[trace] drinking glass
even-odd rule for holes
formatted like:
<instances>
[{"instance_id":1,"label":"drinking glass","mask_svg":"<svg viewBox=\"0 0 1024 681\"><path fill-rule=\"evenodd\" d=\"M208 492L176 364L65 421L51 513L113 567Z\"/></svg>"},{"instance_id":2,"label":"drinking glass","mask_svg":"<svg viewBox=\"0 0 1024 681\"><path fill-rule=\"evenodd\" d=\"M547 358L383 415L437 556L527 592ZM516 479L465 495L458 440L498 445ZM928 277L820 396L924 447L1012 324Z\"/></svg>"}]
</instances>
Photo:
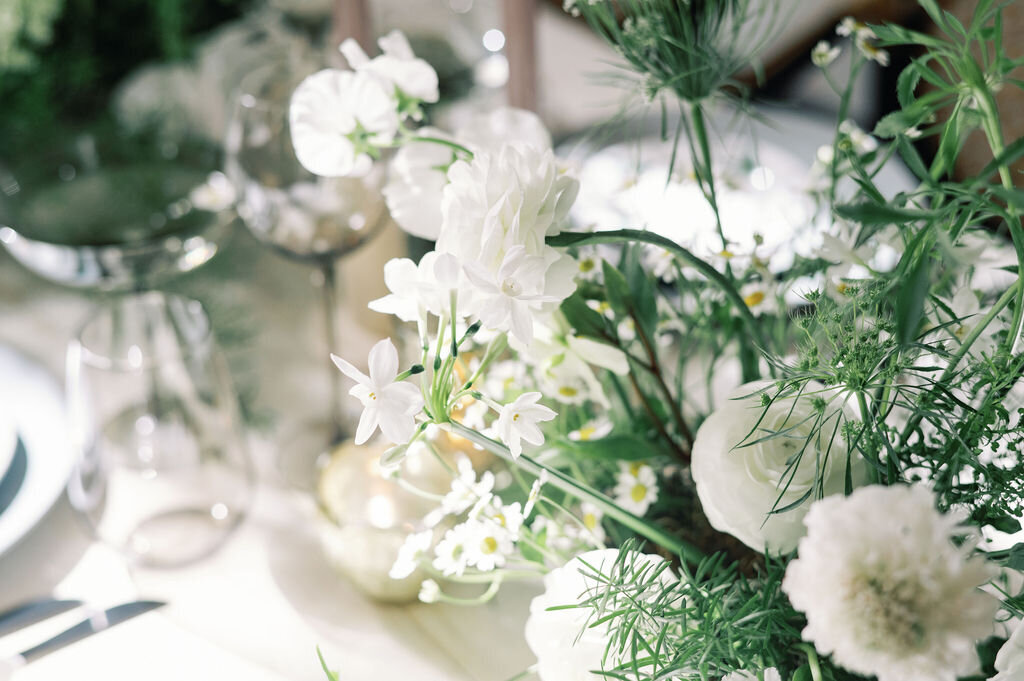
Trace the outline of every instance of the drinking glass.
<instances>
[{"instance_id":1,"label":"drinking glass","mask_svg":"<svg viewBox=\"0 0 1024 681\"><path fill-rule=\"evenodd\" d=\"M72 440L80 458L68 486L69 499L99 538L121 549L131 562L154 567L172 567L198 560L218 548L241 521L250 501L254 477L241 426L237 397L202 306L196 301L156 292L118 296L95 313L83 326L69 346L67 357L67 389Z\"/></svg>"},{"instance_id":2,"label":"drinking glass","mask_svg":"<svg viewBox=\"0 0 1024 681\"><path fill-rule=\"evenodd\" d=\"M290 444L278 456L278 469L286 481L311 490L317 460L348 435L342 419L340 374L329 361L328 352L339 349L337 260L359 248L377 234L385 223L387 214L381 190L385 177L381 163L365 178L318 178L300 165L294 152L288 126L288 105L292 93L301 80L315 70L314 64L285 62L260 68L243 79L228 132L226 147L226 172L236 189L238 214L254 236L283 256L315 266L321 295L325 343L323 364L330 390L326 414L318 419L300 424L297 432L283 439Z\"/></svg>"}]
</instances>

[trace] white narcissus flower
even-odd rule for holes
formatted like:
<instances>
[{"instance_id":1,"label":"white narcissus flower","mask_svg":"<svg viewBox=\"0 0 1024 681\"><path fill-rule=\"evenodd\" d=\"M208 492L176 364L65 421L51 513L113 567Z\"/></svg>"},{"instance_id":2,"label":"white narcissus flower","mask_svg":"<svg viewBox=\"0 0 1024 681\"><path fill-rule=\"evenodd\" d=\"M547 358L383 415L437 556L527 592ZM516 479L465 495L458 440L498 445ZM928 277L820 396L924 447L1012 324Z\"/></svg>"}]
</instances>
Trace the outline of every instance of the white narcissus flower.
<instances>
[{"instance_id":1,"label":"white narcissus flower","mask_svg":"<svg viewBox=\"0 0 1024 681\"><path fill-rule=\"evenodd\" d=\"M352 69L357 72L371 74L392 90L397 89L407 97L429 103L437 102L439 98L438 77L435 71L428 62L415 56L404 34L397 29L377 39L383 54L371 59L367 56L365 52L354 39L349 38L341 44L340 49Z\"/></svg>"},{"instance_id":2,"label":"white narcissus flower","mask_svg":"<svg viewBox=\"0 0 1024 681\"><path fill-rule=\"evenodd\" d=\"M924 486L873 486L858 489L850 497L833 496L814 503L806 517L808 535L800 541L798 557L788 565L782 587L794 607L808 617L802 636L839 665L860 675L877 676L879 681L950 681L979 672L976 642L993 634L998 600L980 589L996 572L981 556L972 556L976 543L957 514L940 514L935 508L935 495ZM958 546L953 540L966 535L969 539Z\"/></svg>"},{"instance_id":3,"label":"white narcissus flower","mask_svg":"<svg viewBox=\"0 0 1024 681\"><path fill-rule=\"evenodd\" d=\"M290 134L297 158L306 169L317 175L329 177L364 176L370 172L374 160L368 152L375 146L390 143L399 129L399 118L391 98L378 80L366 74L334 69L324 69L304 79L292 95L289 111Z\"/></svg>"},{"instance_id":4,"label":"white narcissus flower","mask_svg":"<svg viewBox=\"0 0 1024 681\"><path fill-rule=\"evenodd\" d=\"M653 469L647 464L640 462L621 462L616 484L613 493L617 504L627 510L639 516L643 516L658 497L658 490L657 477Z\"/></svg>"},{"instance_id":5,"label":"white narcissus flower","mask_svg":"<svg viewBox=\"0 0 1024 681\"><path fill-rule=\"evenodd\" d=\"M537 424L554 419L558 415L552 409L536 403L543 397L540 392L527 392L516 398L513 402L502 407L497 420L496 427L503 442L508 446L512 455L515 459L523 453L521 439L533 445L541 445L544 441L544 436Z\"/></svg>"},{"instance_id":6,"label":"white narcissus flower","mask_svg":"<svg viewBox=\"0 0 1024 681\"><path fill-rule=\"evenodd\" d=\"M549 609L561 606L571 606L604 593L604 586L594 574L610 575L619 555L619 549L603 549L586 552L574 558L567 564L551 571L544 578L545 592L531 601L530 614L525 627L525 636L527 643L537 658L537 674L542 681L599 681L608 677L593 672L615 667L620 661L613 659L604 660L610 634L608 623L594 624L593 609L585 608ZM631 557L631 563L637 571L654 568L665 562L657 555L635 553ZM659 577L666 584L674 579L669 570L665 570Z\"/></svg>"},{"instance_id":7,"label":"white narcissus flower","mask_svg":"<svg viewBox=\"0 0 1024 681\"><path fill-rule=\"evenodd\" d=\"M418 388L410 383L396 381L399 362L397 350L390 339L383 339L374 345L369 354L369 376L365 375L349 362L332 354L331 359L342 372L357 383L350 391L350 395L360 400L364 408L359 421L355 437L355 444L364 444L379 426L384 437L395 443L406 443L416 431L415 417L422 410L423 404L422 394Z\"/></svg>"},{"instance_id":8,"label":"white narcissus flower","mask_svg":"<svg viewBox=\"0 0 1024 681\"><path fill-rule=\"evenodd\" d=\"M400 548L398 555L388 575L393 579L403 579L412 575L429 553L433 542L433 530L426 530L421 532L410 534Z\"/></svg>"},{"instance_id":9,"label":"white narcissus flower","mask_svg":"<svg viewBox=\"0 0 1024 681\"><path fill-rule=\"evenodd\" d=\"M820 430L814 433L813 426L817 418L812 395L778 397L766 410L758 393L764 390L771 397L777 392L770 381L759 381L738 387L725 403L709 415L696 434L691 456L691 471L704 513L713 528L732 535L754 550L786 553L794 549L804 533L803 519L811 502L819 492L826 496L844 492L848 450L840 432L832 439L837 417L846 420L855 419L857 415L837 395L821 394L825 387L813 381L807 383L804 392L814 394L827 402ZM865 476L864 462L858 457L850 461L853 483L858 485ZM787 511L771 514L771 510L792 504L805 497L810 489L811 495L807 501ZM794 464L793 457L802 450L799 463ZM781 433L773 437L765 437L771 432ZM744 445L745 439L755 444Z\"/></svg>"},{"instance_id":10,"label":"white narcissus flower","mask_svg":"<svg viewBox=\"0 0 1024 681\"><path fill-rule=\"evenodd\" d=\"M451 291L461 289L459 308L462 312L460 318L464 317L472 306L471 291L461 285L459 266L453 256L432 251L423 255L418 265L408 258L393 258L384 265L384 279L390 293L369 303L368 307L375 311L396 316L403 321L410 322L415 321L425 325L427 312L438 316L451 313L450 296Z\"/></svg>"},{"instance_id":11,"label":"white narcissus flower","mask_svg":"<svg viewBox=\"0 0 1024 681\"><path fill-rule=\"evenodd\" d=\"M507 331L524 344L529 345L533 337L533 318L531 310L538 310L544 302L557 302L559 298L544 294L547 264L542 256L528 256L525 246L517 245L509 249L496 272L492 272L477 262L465 263L465 272L468 279L473 285L476 302L475 313L488 329Z\"/></svg>"},{"instance_id":12,"label":"white narcissus flower","mask_svg":"<svg viewBox=\"0 0 1024 681\"><path fill-rule=\"evenodd\" d=\"M989 681L1021 681L1024 677L1024 626L1018 624L1017 628L998 652L995 661L995 669L998 673Z\"/></svg>"},{"instance_id":13,"label":"white narcissus flower","mask_svg":"<svg viewBox=\"0 0 1024 681\"><path fill-rule=\"evenodd\" d=\"M763 670L760 677L753 672L744 670L734 671L723 677L721 681L783 681L780 673L777 668L771 667Z\"/></svg>"}]
</instances>

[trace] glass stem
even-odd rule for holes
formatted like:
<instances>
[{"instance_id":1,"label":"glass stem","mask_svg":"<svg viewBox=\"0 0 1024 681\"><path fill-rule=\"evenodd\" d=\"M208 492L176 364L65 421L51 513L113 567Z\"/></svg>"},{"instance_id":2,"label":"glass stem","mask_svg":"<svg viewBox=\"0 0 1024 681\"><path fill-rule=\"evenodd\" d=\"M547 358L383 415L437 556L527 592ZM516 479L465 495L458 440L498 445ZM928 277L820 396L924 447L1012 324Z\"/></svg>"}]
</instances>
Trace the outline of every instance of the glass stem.
<instances>
[{"instance_id":1,"label":"glass stem","mask_svg":"<svg viewBox=\"0 0 1024 681\"><path fill-rule=\"evenodd\" d=\"M320 261L323 291L322 296L325 339L329 354L340 352L337 309L338 301L336 260L330 256ZM324 359L326 363L330 384L328 424L331 424L330 444L336 444L346 438L341 416L341 374L327 355Z\"/></svg>"}]
</instances>

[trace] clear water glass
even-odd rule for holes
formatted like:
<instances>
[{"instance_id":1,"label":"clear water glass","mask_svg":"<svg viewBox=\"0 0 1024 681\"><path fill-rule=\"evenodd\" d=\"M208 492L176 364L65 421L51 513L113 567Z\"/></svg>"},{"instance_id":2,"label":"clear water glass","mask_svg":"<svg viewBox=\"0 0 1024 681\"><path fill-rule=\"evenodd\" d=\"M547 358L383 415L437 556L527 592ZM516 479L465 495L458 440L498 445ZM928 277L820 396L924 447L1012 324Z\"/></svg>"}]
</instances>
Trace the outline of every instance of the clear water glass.
<instances>
[{"instance_id":1,"label":"clear water glass","mask_svg":"<svg viewBox=\"0 0 1024 681\"><path fill-rule=\"evenodd\" d=\"M208 317L199 302L157 292L115 297L84 324L67 353L67 389L73 443L80 458L67 488L70 501L98 538L121 549L130 561L150 567L174 567L201 559L220 547L244 517L252 495L254 475L244 437L237 398L226 365L213 336Z\"/></svg>"}]
</instances>

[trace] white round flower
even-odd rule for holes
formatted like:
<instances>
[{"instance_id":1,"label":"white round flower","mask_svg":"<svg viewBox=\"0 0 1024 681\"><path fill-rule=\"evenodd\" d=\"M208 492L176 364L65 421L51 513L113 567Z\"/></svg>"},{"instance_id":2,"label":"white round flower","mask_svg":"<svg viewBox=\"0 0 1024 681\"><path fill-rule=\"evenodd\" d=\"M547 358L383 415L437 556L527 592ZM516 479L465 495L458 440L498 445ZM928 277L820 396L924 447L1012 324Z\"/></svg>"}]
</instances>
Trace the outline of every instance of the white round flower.
<instances>
[{"instance_id":1,"label":"white round flower","mask_svg":"<svg viewBox=\"0 0 1024 681\"><path fill-rule=\"evenodd\" d=\"M607 622L593 627L593 610L588 608L572 608L553 610L548 608L577 604L602 592L602 587L593 576L595 571L606 575L610 573L619 555L619 549L602 549L581 554L562 567L552 570L544 579L545 593L533 599L525 629L526 642L537 657L537 673L541 681L597 681L606 677L591 672L602 669L602 663L609 640L609 628ZM636 554L634 564L638 568L657 565L665 561L661 557L647 554ZM663 580L673 579L667 569L662 575ZM605 668L611 668L618 663L610 659Z\"/></svg>"},{"instance_id":2,"label":"white round flower","mask_svg":"<svg viewBox=\"0 0 1024 681\"><path fill-rule=\"evenodd\" d=\"M834 496L814 503L806 518L808 534L799 544L799 557L789 564L782 586L796 609L806 613L808 623L802 636L846 669L884 681L950 681L979 672L975 642L992 634L999 601L979 588L996 574L982 557L971 557L976 541L954 545L952 538L966 534L956 514L941 515L934 507L934 494L922 486L874 486L861 488L848 497Z\"/></svg>"},{"instance_id":3,"label":"white round flower","mask_svg":"<svg viewBox=\"0 0 1024 681\"><path fill-rule=\"evenodd\" d=\"M771 382L761 381L743 385L733 392L730 399L706 419L697 432L692 451L691 471L705 515L714 528L732 535L754 550L784 553L793 550L804 532L803 518L815 493L836 494L844 491L847 450L841 434L831 438L837 418L854 419L852 410L836 404L837 396L825 407L827 420L819 432L811 434L816 419L814 400L809 395L777 398L766 411L757 392L766 389L769 396L776 394ZM864 463L857 457L852 463L854 484L863 480ZM779 513L770 513L800 500L813 488L812 497L798 507ZM825 389L820 384L809 382L804 391L813 394ZM793 467L791 458L804 448L799 464ZM787 431L774 437L765 437L772 432Z\"/></svg>"},{"instance_id":4,"label":"white round flower","mask_svg":"<svg viewBox=\"0 0 1024 681\"><path fill-rule=\"evenodd\" d=\"M460 143L464 144L474 150L493 151L499 149L501 145L510 142L518 142L538 150L552 149L551 135L536 114L530 111L509 107L501 107L492 111L478 114L471 117L462 125L456 129L456 136Z\"/></svg>"},{"instance_id":5,"label":"white round flower","mask_svg":"<svg viewBox=\"0 0 1024 681\"><path fill-rule=\"evenodd\" d=\"M367 175L372 167L372 158L367 152L372 146L390 142L398 130L399 118L391 97L378 80L367 74L333 69L324 69L304 79L292 95L289 112L290 133L297 158L305 168L317 175L332 177Z\"/></svg>"},{"instance_id":6,"label":"white round flower","mask_svg":"<svg viewBox=\"0 0 1024 681\"><path fill-rule=\"evenodd\" d=\"M453 149L438 143L413 141L403 145L390 163L388 180L383 190L391 217L405 231L422 239L436 240L440 232L442 219L441 208L441 197L448 180L445 170L454 160ZM421 128L416 135L441 139L451 139L444 131L432 128Z\"/></svg>"},{"instance_id":7,"label":"white round flower","mask_svg":"<svg viewBox=\"0 0 1024 681\"><path fill-rule=\"evenodd\" d=\"M444 188L442 204L442 228L438 240L438 251L454 253L463 263L476 261L496 272L510 247L522 245L530 256L546 256L544 238L559 232L578 191L578 181L559 168L550 150L540 150L518 143L504 144L497 152L478 152L472 161L458 161L448 169L449 184Z\"/></svg>"},{"instance_id":8,"label":"white round flower","mask_svg":"<svg viewBox=\"0 0 1024 681\"><path fill-rule=\"evenodd\" d=\"M998 674L989 681L1021 681L1024 677L1024 626L1018 625L1015 631L1000 649L995 660L995 668Z\"/></svg>"}]
</instances>

